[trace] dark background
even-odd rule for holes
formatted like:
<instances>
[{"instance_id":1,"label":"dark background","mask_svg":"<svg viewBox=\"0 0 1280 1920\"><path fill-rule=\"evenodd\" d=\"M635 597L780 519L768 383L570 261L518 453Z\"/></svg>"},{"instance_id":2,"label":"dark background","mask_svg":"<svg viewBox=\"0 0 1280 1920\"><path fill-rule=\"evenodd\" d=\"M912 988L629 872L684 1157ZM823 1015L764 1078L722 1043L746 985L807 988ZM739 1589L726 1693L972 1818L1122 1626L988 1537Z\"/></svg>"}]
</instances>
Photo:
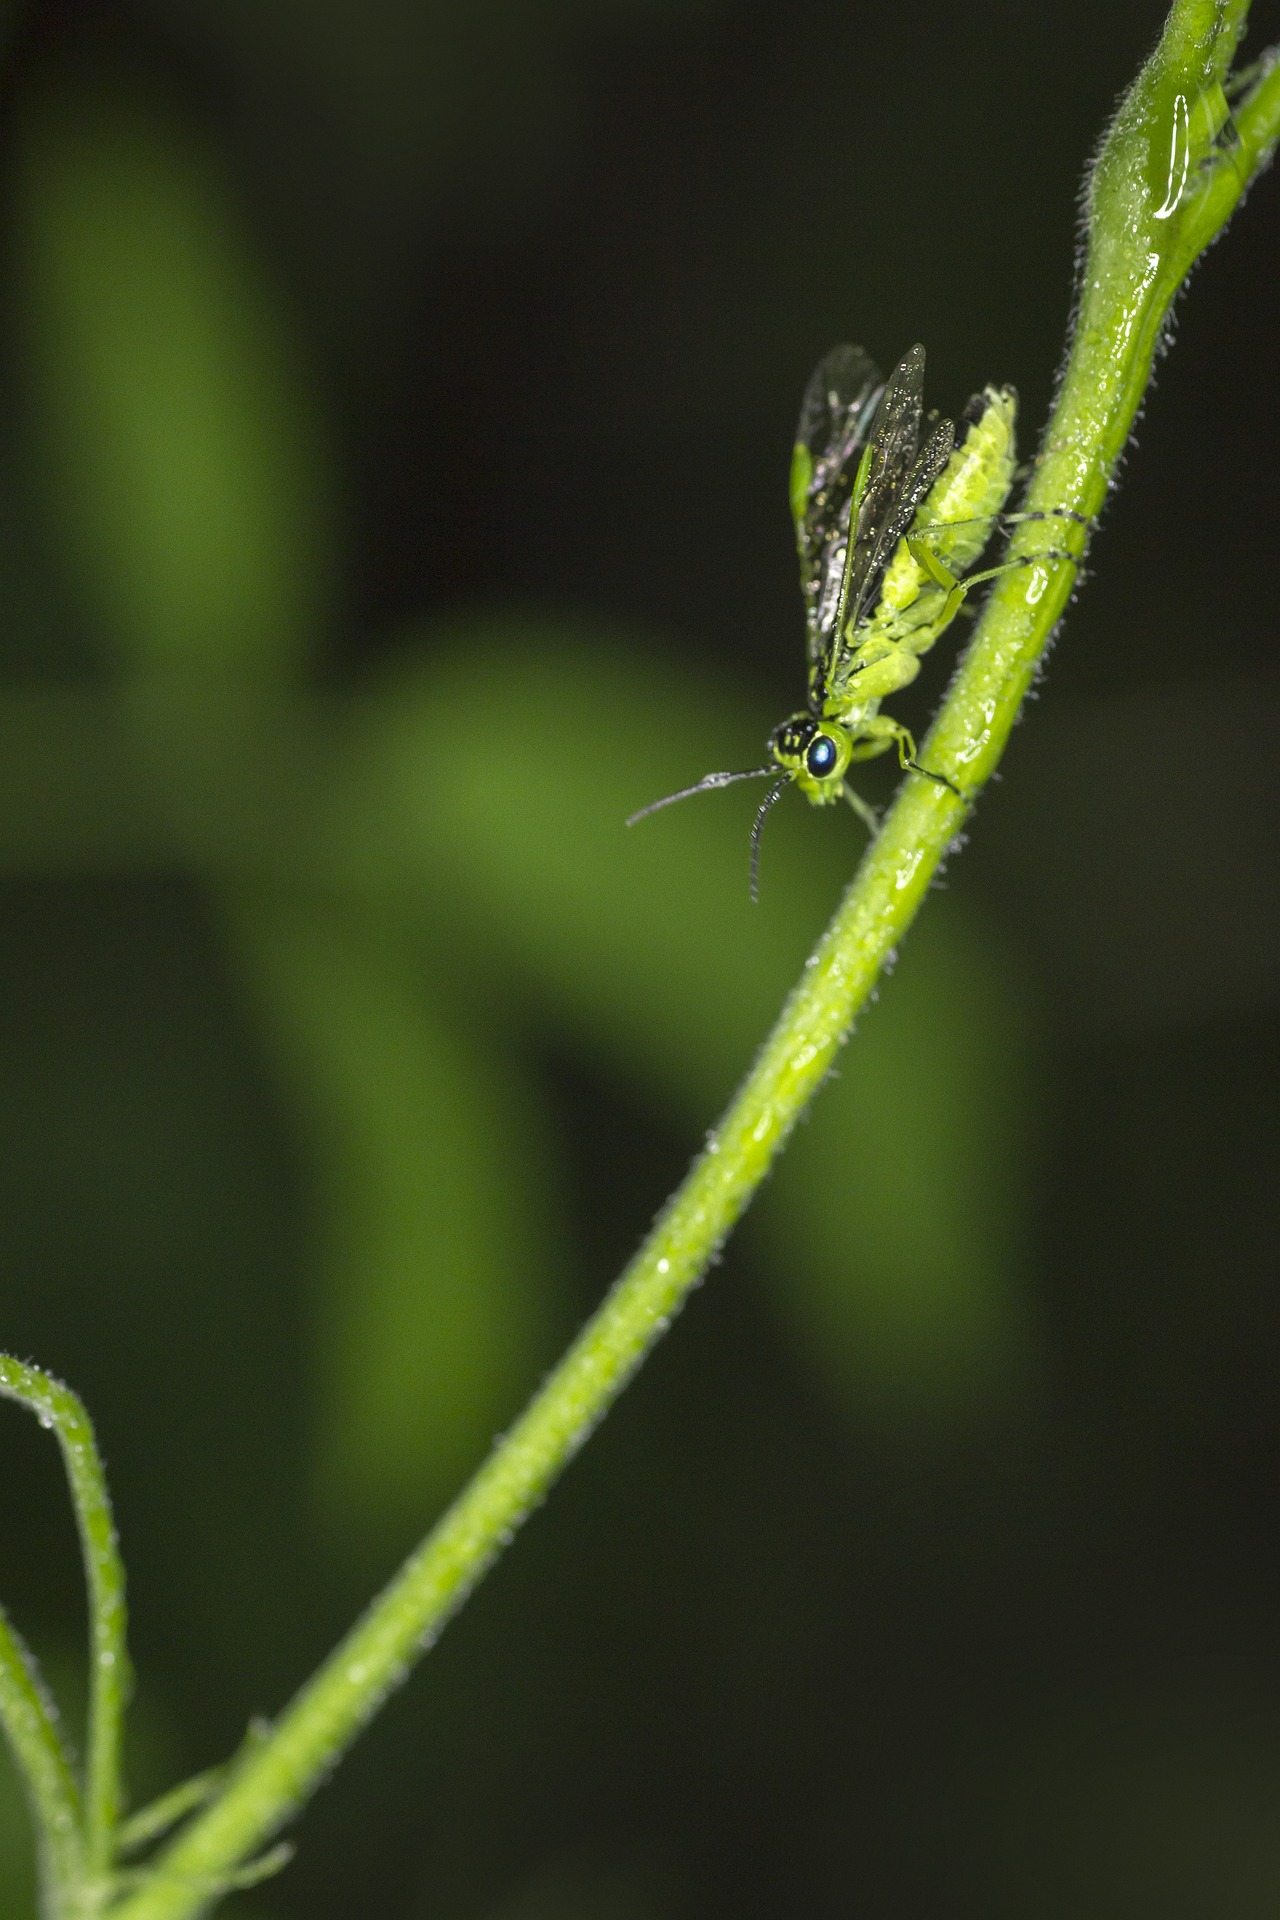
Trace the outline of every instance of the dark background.
<instances>
[{"instance_id":1,"label":"dark background","mask_svg":"<svg viewBox=\"0 0 1280 1920\"><path fill-rule=\"evenodd\" d=\"M626 811L714 766L745 765L801 694L801 627L784 487L797 399L832 341L854 337L886 365L923 338L932 402L953 413L988 378L1019 387L1029 451L1046 409L1070 307L1077 192L1088 153L1162 20L1158 4L967 8L771 0L145 0L12 9L7 27L0 569L0 1345L68 1377L100 1423L131 1573L139 1796L214 1760L287 1698L510 1417L633 1246L732 1087L855 861L860 829L789 803L770 826L760 907L744 899L750 788L622 830ZM1186 292L1080 598L963 853L759 1210L543 1513L304 1816L295 1865L235 1907L247 1915L477 1920L690 1920L709 1915L1263 1916L1280 1898L1280 1717L1275 1100L1280 1044L1275 535L1277 180L1265 177ZM70 1528L48 1438L11 1410L0 1434L0 1590L76 1715L80 1607ZM31 1912L20 1808L6 1786L2 1911ZM945 683L951 639L896 711L922 726ZM1250 52L1280 32L1276 5L1257 5Z\"/></svg>"}]
</instances>

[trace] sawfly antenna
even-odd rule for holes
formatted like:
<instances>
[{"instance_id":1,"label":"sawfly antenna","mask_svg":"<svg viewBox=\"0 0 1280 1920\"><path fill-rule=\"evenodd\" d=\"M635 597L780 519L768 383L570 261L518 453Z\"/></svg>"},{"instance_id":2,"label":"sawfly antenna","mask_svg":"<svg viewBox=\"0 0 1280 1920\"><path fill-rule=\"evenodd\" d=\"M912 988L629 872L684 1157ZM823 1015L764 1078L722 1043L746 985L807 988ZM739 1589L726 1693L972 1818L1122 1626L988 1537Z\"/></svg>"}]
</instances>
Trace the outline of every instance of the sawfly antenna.
<instances>
[{"instance_id":1,"label":"sawfly antenna","mask_svg":"<svg viewBox=\"0 0 1280 1920\"><path fill-rule=\"evenodd\" d=\"M717 772L706 775L694 785L664 797L642 808L628 817L626 824L630 826L647 816L670 805L701 792L718 789L740 781L762 777L770 777L776 770L775 766L766 768L735 772Z\"/></svg>"},{"instance_id":2,"label":"sawfly antenna","mask_svg":"<svg viewBox=\"0 0 1280 1920\"><path fill-rule=\"evenodd\" d=\"M788 772L769 790L757 811L751 835L750 894L753 903L758 901L758 881L761 835L766 817L773 806L791 783L793 775Z\"/></svg>"}]
</instances>

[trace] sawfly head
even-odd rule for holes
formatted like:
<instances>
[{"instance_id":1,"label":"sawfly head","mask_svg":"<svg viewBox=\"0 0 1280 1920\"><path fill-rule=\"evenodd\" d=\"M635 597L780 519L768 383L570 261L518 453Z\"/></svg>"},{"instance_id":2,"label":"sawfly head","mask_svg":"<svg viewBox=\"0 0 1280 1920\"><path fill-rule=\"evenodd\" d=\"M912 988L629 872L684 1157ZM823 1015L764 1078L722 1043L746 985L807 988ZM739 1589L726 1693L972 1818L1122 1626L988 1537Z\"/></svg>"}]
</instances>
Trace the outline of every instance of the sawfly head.
<instances>
[{"instance_id":1,"label":"sawfly head","mask_svg":"<svg viewBox=\"0 0 1280 1920\"><path fill-rule=\"evenodd\" d=\"M826 805L840 799L844 776L850 761L853 744L843 726L827 721L820 721L811 712L801 711L782 722L770 736L769 749L777 767L793 781L813 804Z\"/></svg>"}]
</instances>

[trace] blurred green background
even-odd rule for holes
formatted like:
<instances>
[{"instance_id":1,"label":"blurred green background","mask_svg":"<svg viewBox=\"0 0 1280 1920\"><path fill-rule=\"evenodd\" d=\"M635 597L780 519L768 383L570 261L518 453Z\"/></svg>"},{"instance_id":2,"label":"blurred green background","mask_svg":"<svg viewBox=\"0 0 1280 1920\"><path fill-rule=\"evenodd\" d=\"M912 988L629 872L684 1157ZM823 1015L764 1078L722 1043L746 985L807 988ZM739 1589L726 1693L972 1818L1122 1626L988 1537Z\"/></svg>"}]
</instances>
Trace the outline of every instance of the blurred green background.
<instances>
[{"instance_id":1,"label":"blurred green background","mask_svg":"<svg viewBox=\"0 0 1280 1920\"><path fill-rule=\"evenodd\" d=\"M714 767L749 765L802 692L801 620L785 495L793 416L811 364L845 337L886 363L925 340L931 402L953 413L987 378L1018 384L1029 452L1047 405L1067 314L1081 165L1163 17L1159 3L873 7L856 0L48 0L9 4L0 377L0 1345L68 1377L99 1421L129 1561L139 1687L131 1771L140 1796L220 1757L288 1696L508 1421L624 1260L735 1084L859 855L860 828L788 801L769 823L759 907L746 898L749 787L623 829L628 811ZM259 1920L595 1920L1271 1916L1280 1897L1280 1308L1274 1160L1280 1017L1274 445L1279 182L1266 179L1187 293L1078 610L970 837L782 1166L706 1287L522 1540L306 1814L288 1874L228 1907ZM82 1613L71 1528L49 1439L12 1409L0 1416L0 1590L75 1712ZM31 1870L14 1783L0 1773L0 1915L28 1920ZM946 647L895 710L923 725L947 678ZM1266 0L1249 44L1280 37L1280 4Z\"/></svg>"}]
</instances>

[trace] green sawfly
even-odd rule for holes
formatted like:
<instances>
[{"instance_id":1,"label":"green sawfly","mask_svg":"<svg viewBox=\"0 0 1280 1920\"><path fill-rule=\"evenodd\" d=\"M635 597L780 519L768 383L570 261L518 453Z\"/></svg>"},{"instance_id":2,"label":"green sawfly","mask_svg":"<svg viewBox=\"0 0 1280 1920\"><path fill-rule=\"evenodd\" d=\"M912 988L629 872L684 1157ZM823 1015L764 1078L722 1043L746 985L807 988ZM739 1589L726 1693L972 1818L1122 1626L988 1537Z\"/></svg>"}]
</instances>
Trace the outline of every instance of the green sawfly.
<instances>
[{"instance_id":1,"label":"green sawfly","mask_svg":"<svg viewBox=\"0 0 1280 1920\"><path fill-rule=\"evenodd\" d=\"M1070 556L1052 551L970 573L999 522L1048 516L1003 514L1016 477L1016 392L989 386L971 400L959 425L923 414L924 348L914 345L886 382L862 348L842 344L823 357L805 389L792 458L790 496L805 613L808 674L807 705L776 726L768 741L769 765L739 773L715 773L638 811L627 824L686 797L748 779L774 777L751 831L751 892L756 895L761 829L770 809L792 783L816 806L846 800L873 833L879 819L845 777L850 766L896 747L900 764L953 788L952 780L919 764L910 729L881 710L882 702L917 678L921 660L952 622L970 590L1015 565Z\"/></svg>"}]
</instances>

